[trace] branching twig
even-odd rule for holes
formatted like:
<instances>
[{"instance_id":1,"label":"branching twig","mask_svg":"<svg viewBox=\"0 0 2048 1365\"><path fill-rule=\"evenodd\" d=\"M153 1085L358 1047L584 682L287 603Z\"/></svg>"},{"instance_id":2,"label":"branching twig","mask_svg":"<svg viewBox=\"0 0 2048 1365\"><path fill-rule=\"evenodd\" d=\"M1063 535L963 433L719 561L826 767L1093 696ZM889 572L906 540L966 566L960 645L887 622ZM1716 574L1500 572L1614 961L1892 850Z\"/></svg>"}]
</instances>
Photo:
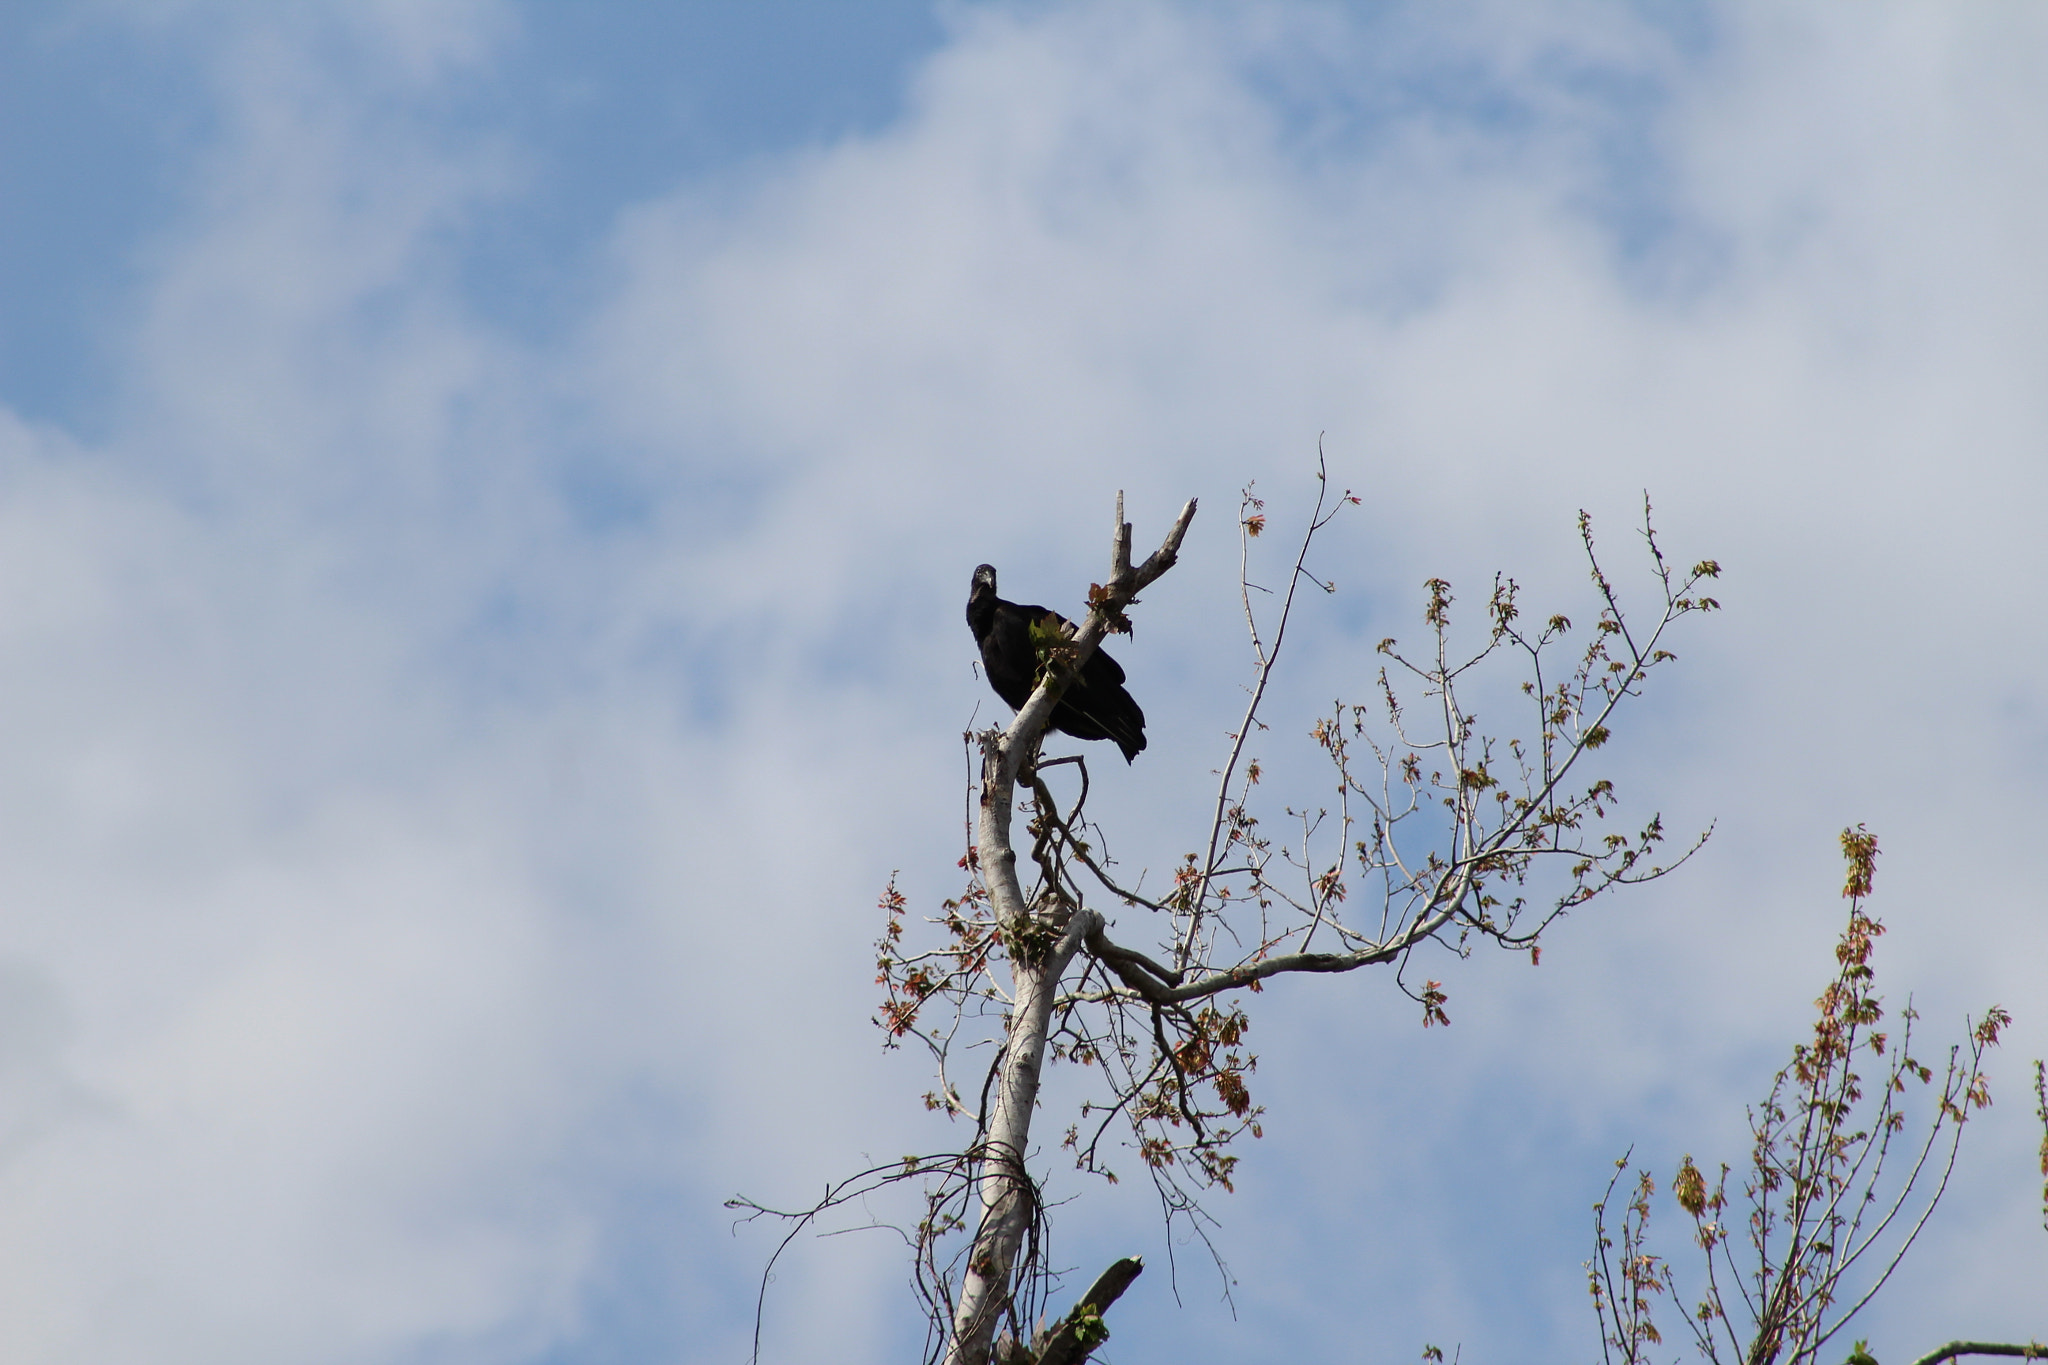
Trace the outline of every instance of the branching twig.
<instances>
[{"instance_id":1,"label":"branching twig","mask_svg":"<svg viewBox=\"0 0 2048 1365\"><path fill-rule=\"evenodd\" d=\"M1844 893L1851 901L1848 923L1837 946L1838 972L1818 1001L1812 1039L1798 1045L1761 1103L1749 1112L1752 1152L1744 1187L1747 1238L1739 1242L1726 1223L1728 1165L1712 1187L1689 1155L1680 1165L1672 1190L1694 1223L1694 1239L1704 1256L1704 1289L1688 1324L1702 1357L1751 1365L1812 1362L1892 1278L1944 1194L1969 1114L1991 1102L1982 1062L2010 1017L1994 1005L1950 1053L1934 1109L1910 1165L1896 1183L1885 1174L1893 1137L1909 1127L1903 1104L1911 1082L1929 1085L1935 1072L1912 1056L1914 1010L1905 1008L1896 1039L1880 1028L1885 1010L1874 989L1873 946L1885 928L1864 910L1873 882L1878 839L1860 826L1841 835L1850 870ZM1881 1059L1882 1072L1869 1092L1856 1068ZM1916 1202L1921 1180L1937 1152L1940 1175ZM1723 1275L1737 1292L1733 1301L1724 1292ZM1869 1359L1860 1343L1851 1359Z\"/></svg>"},{"instance_id":2,"label":"branching twig","mask_svg":"<svg viewBox=\"0 0 2048 1365\"><path fill-rule=\"evenodd\" d=\"M1040 1070L1046 1059L1090 1070L1104 1097L1086 1099L1062 1141L1079 1166L1111 1179L1109 1136L1118 1125L1152 1181L1169 1224L1184 1217L1206 1245L1208 1218L1196 1196L1234 1181L1236 1139L1262 1133L1245 1001L1277 977L1388 965L1431 1025L1450 1022L1442 983L1409 984L1402 972L1431 944L1462 956L1484 941L1539 957L1541 935L1563 915L1612 889L1661 877L1699 847L1657 863L1663 825L1655 816L1625 835L1600 828L1616 805L1612 782L1577 775L1651 672L1672 658L1663 642L1678 618L1718 606L1695 589L1720 571L1708 560L1681 577L1667 566L1644 513L1661 609L1638 631L1594 552L1589 521L1579 526L1595 590L1595 627L1559 682L1549 661L1572 626L1561 614L1531 632L1519 624L1514 582L1496 580L1483 636L1472 646L1453 633L1450 585L1429 579L1423 616L1432 645L1414 660L1386 639L1374 706L1338 704L1311 732L1336 769L1335 809L1286 808L1299 840L1280 844L1260 823L1262 767L1252 748L1304 582L1334 590L1309 564L1317 539L1357 497L1331 494L1319 459L1318 494L1281 585L1254 589L1251 560L1266 525L1264 503L1247 488L1240 509L1240 594L1252 649L1248 699L1219 768L1208 820L1163 888L1121 875L1089 813L1086 764L1039 756L1039 741L1065 686L1144 589L1172 566L1195 509L1189 502L1152 555L1136 566L1119 497L1109 573L1009 727L981 731L964 893L942 906L939 946L905 951L902 898L889 889L877 975L889 994L878 1019L890 1041L914 1034L937 1060L941 1083L926 1104L977 1124L962 1176L937 1180L954 1201L913 1229L920 1275L949 1363L984 1365L1002 1323L1017 1342L1048 1289L1045 1262L1026 1245L1042 1217L1026 1166ZM1460 693L1497 667L1521 668L1528 705L1525 729L1503 736L1482 733ZM999 1043L980 1104L971 1110L946 1077L953 1048ZM1099 904L1159 915L1157 945L1119 942ZM1021 785L1030 811L1026 845L1013 845L1010 822ZM1072 762L1080 790L1064 803L1048 772ZM1419 689L1430 724L1417 731L1399 692Z\"/></svg>"}]
</instances>

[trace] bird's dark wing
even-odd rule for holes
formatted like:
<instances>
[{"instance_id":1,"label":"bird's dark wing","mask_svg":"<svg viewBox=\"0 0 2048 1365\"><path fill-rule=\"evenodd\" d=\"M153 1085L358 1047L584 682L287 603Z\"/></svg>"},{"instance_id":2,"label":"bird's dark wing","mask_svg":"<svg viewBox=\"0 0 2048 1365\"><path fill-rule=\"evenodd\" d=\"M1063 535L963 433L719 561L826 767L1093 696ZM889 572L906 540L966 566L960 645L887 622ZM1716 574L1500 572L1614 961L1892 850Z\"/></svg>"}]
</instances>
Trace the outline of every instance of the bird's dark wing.
<instances>
[{"instance_id":1,"label":"bird's dark wing","mask_svg":"<svg viewBox=\"0 0 2048 1365\"><path fill-rule=\"evenodd\" d=\"M1066 691L1052 718L1053 726L1075 737L1086 739L1110 739L1116 742L1129 762L1146 746L1143 711L1122 684L1122 669L1098 648ZM1097 669L1098 660L1108 666Z\"/></svg>"},{"instance_id":2,"label":"bird's dark wing","mask_svg":"<svg viewBox=\"0 0 2048 1365\"><path fill-rule=\"evenodd\" d=\"M1126 680L1124 669L1099 646L1083 667L1082 679L1092 686L1122 686Z\"/></svg>"}]
</instances>

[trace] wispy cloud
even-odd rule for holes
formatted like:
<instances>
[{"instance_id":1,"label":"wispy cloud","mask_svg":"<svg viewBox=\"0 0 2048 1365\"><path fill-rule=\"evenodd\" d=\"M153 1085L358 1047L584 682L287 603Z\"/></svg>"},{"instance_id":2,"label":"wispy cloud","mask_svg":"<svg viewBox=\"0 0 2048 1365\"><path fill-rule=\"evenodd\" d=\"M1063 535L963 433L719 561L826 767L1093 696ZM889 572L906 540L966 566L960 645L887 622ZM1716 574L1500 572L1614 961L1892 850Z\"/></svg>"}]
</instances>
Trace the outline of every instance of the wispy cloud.
<instances>
[{"instance_id":1,"label":"wispy cloud","mask_svg":"<svg viewBox=\"0 0 2048 1365\"><path fill-rule=\"evenodd\" d=\"M2048 1051L2048 1021L2029 1017L2048 944L2024 853L2048 803L2040 579L2048 140L2036 85L2048 31L2023 12L1874 5L1839 15L1727 4L1687 20L1568 5L961 6L890 124L723 168L628 203L552 311L483 307L478 243L549 184L499 108L522 13L483 5L117 13L207 72L213 101L176 218L149 234L104 437L0 418L0 732L8 741L0 992L0 1312L24 1361L731 1358L764 1239L728 1236L719 1197L802 1198L837 1171L947 1139L914 1105L925 1078L868 1036L868 906L893 867L926 906L950 892L964 779L958 736L979 704L960 610L971 565L993 559L1016 594L1071 606L1100 571L1112 495L1126 489L1141 538L1189 494L1205 499L1186 564L1146 601L1125 661L1156 728L1153 749L1097 796L1131 862L1171 861L1238 698L1227 518L1244 480L1297 504L1319 435L1365 504L1322 563L1345 591L1308 618L1268 744L1281 775L1314 706L1367 685L1370 641L1407 630L1417 583L1434 572L1474 590L1505 567L1543 596L1578 592L1571 515L1591 506L1619 563L1645 487L1675 552L1724 561L1728 611L1683 646L1685 674L1619 747L1624 790L1718 836L1699 864L1653 892L1569 926L1543 964L1445 964L1456 1027L1423 1035L1384 981L1318 982L1260 1003L1272 1122L1225 1217L1241 1322L1225 1327L1199 1272L1119 1308L1119 1358L1323 1356L1462 1338L1470 1358L1578 1359L1588 1338L1576 1268L1603 1165L1632 1139L1655 1165L1724 1142L1806 1006L1835 923L1833 831L1860 819L1884 833L1885 972L1940 1031L1991 998L2015 1008L2014 1059ZM2015 1331L2048 1249L2025 1218L2026 1107L2010 1104L1973 1132L1977 1172L1881 1322L1901 1345ZM784 1358L893 1359L915 1324L880 1240L804 1247L774 1291L772 1348ZM1158 1234L1142 1201L1090 1187L1071 1216L1076 1257L1144 1248Z\"/></svg>"}]
</instances>

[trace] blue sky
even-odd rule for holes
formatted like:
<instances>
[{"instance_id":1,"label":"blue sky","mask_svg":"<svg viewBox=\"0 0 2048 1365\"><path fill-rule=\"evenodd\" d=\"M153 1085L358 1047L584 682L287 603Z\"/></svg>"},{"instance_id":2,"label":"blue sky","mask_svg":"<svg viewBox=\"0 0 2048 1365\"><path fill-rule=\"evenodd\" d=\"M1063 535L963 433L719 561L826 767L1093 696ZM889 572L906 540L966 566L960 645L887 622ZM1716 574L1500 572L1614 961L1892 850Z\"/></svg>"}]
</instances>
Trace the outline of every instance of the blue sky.
<instances>
[{"instance_id":1,"label":"blue sky","mask_svg":"<svg viewBox=\"0 0 2048 1365\"><path fill-rule=\"evenodd\" d=\"M929 4L864 5L532 6L511 22L485 18L496 40L491 62L434 92L439 136L514 139L529 182L503 204L504 216L465 233L461 248L470 304L537 332L560 325L583 260L608 231L618 206L755 158L877 127L899 110L905 77L945 33ZM187 201L183 193L220 124L206 82L204 54L234 22L185 9L26 2L10 8L8 45L0 55L0 154L13 190L0 207L7 259L4 351L8 392L19 408L81 422L92 407L85 383L107 377L94 330L142 281L132 257Z\"/></svg>"},{"instance_id":2,"label":"blue sky","mask_svg":"<svg viewBox=\"0 0 2048 1365\"><path fill-rule=\"evenodd\" d=\"M1054 1171L1061 1256L1082 1273L1133 1250L1154 1266L1115 1315L1114 1361L1413 1359L1428 1340L1483 1362L1588 1359L1587 1212L1616 1156L1738 1158L1743 1114L1802 1025L1840 919L1837 831L1862 820L1882 835L1880 981L1940 1039L1994 999L2018 1016L1950 1201L1866 1330L1888 1361L1960 1335L2028 1337L2047 1271L2024 1062L2048 1053L2043 900L2029 860L2048 812L2041 579L2048 350L2048 24L2020 8L1527 5L542 5L17 4L0 23L0 280L0 844L0 1310L20 1361L638 1362L743 1360L767 1237L719 1207L734 1192L793 1204L862 1162L946 1145L921 1069L871 1029L873 901L893 870L922 912L956 891L964 727L1001 709L975 679L960 610L971 566L995 561L1010 595L1072 608L1097 578L1118 489L1144 541L1191 495L1204 502L1185 556L1119 652L1151 719L1151 748L1095 796L1129 864L1162 867L1186 849L1243 680L1229 515L1253 479L1283 528L1305 508L1317 439L1363 503L1318 550L1341 591L1299 620L1266 741L1275 802L1321 800L1305 732L1320 706L1370 690L1375 640L1414 632L1425 577L1475 597L1504 568L1544 610L1587 611L1573 518L1594 513L1614 568L1642 588L1629 525L1647 488L1674 558L1720 558L1726 613L1687 632L1678 669L1607 750L1624 793L1715 840L1683 874L1564 925L1543 960L1441 961L1454 1027L1421 1031L1412 1004L1370 973L1268 992L1254 1018L1267 1131L1218 1213L1236 1309L1185 1247L1175 1296L1149 1198ZM897 1244L874 1233L799 1244L771 1287L766 1359L896 1360L920 1339Z\"/></svg>"}]
</instances>

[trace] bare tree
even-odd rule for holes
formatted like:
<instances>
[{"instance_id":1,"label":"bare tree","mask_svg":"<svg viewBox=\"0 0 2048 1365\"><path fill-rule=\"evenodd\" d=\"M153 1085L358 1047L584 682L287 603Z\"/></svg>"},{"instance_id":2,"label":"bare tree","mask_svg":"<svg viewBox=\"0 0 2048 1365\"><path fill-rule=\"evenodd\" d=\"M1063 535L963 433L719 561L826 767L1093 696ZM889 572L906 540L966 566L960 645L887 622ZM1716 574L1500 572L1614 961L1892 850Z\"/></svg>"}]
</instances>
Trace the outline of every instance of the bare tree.
<instances>
[{"instance_id":1,"label":"bare tree","mask_svg":"<svg viewBox=\"0 0 2048 1365\"><path fill-rule=\"evenodd\" d=\"M1338 778L1335 809L1284 807L1289 834L1269 835L1255 810L1262 770L1250 747L1302 586L1333 590L1306 567L1314 540L1355 497L1332 497L1319 471L1317 500L1281 585L1256 586L1251 557L1267 523L1263 503L1247 489L1239 511L1242 604L1253 656L1248 703L1222 763L1207 821L1163 888L1123 875L1087 805L1089 783L1081 758L1041 758L1040 738L1064 687L1107 634L1127 631L1136 596L1172 568L1196 509L1189 501L1152 554L1135 566L1120 495L1106 582L1090 586L1086 618L1041 648L1039 685L1009 727L980 732L964 892L933 918L938 944L905 944L905 899L890 885L877 958L887 1040L923 1042L938 1070L926 1104L974 1127L965 1148L862 1172L792 1217L797 1228L887 1182L924 1181L924 1215L907 1232L933 1329L928 1357L955 1365L1082 1360L1107 1334L1100 1314L1141 1268L1131 1259L1049 1326L1044 1206L1030 1168L1037 1093L1048 1060L1084 1067L1098 1086L1061 1137L1078 1166L1115 1181L1114 1151L1133 1151L1153 1182L1169 1225L1184 1218L1207 1240L1201 1194L1231 1184L1237 1139L1261 1130L1249 1083L1257 1059L1246 1046L1248 999L1276 977L1384 966L1420 1006L1424 1027L1450 1022L1441 981L1408 979L1412 955L1434 945L1462 958L1486 942L1540 959L1540 937L1561 917L1610 889L1663 876L1661 820L1609 833L1614 784L1584 770L1623 706L1671 656L1663 642L1678 618L1718 606L1696 589L1720 570L1709 560L1679 574L1664 559L1645 509L1643 533L1660 602L1647 629L1631 621L1595 552L1589 517L1579 527L1595 593L1593 629L1561 667L1554 658L1573 626L1562 613L1525 625L1514 580L1496 577L1479 638L1460 652L1448 582L1427 580L1420 653L1383 639L1373 704L1335 706L1311 731ZM1483 734L1460 692L1497 686L1503 675L1520 684L1521 728ZM1153 941L1141 947L1111 938L1102 904L1150 918ZM992 1041L995 1058L969 1086L955 1076L965 1048ZM1020 798L1029 816L1021 847L1012 832Z\"/></svg>"},{"instance_id":2,"label":"bare tree","mask_svg":"<svg viewBox=\"0 0 2048 1365\"><path fill-rule=\"evenodd\" d=\"M1700 1358L1754 1365L1815 1365L1822 1351L1887 1284L1925 1226L1947 1187L1968 1116L1991 1102L1983 1061L2010 1017L1993 1005L1950 1052L1929 1112L1915 1128L1905 1108L1915 1086L1930 1087L1936 1072L1912 1055L1915 1012L1909 1005L1889 1032L1870 959L1884 926L1866 911L1873 886L1878 839L1860 826L1840 836L1848 865L1849 918L1836 948L1837 973L1816 1001L1816 1023L1749 1115L1752 1147L1741 1193L1748 1212L1739 1231L1727 1225L1729 1165L1711 1185L1688 1154L1678 1168L1671 1190L1692 1221L1702 1260L1700 1299L1687 1320ZM1625 1155L1595 1212L1595 1255L1586 1267L1607 1365L1638 1365L1662 1339L1653 1321L1657 1298L1677 1291L1670 1263L1647 1249L1654 1178L1643 1169L1622 1215L1618 1257L1605 1218L1629 1164ZM2048 1347L1959 1341L1923 1358L1921 1365L1966 1355L2045 1356ZM1848 1356L1853 1365L1877 1365L1861 1340ZM1880 1068L1872 1087L1858 1068Z\"/></svg>"}]
</instances>

